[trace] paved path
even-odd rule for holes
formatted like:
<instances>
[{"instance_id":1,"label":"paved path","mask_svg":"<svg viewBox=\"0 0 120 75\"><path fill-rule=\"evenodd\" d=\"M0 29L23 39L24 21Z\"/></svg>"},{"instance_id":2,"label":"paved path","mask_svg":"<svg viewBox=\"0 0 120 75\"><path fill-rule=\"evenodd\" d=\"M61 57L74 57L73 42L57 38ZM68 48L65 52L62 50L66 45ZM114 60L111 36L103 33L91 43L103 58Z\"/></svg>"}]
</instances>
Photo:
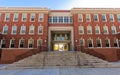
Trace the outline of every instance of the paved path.
<instances>
[{"instance_id":1,"label":"paved path","mask_svg":"<svg viewBox=\"0 0 120 75\"><path fill-rule=\"evenodd\" d=\"M120 75L120 68L63 68L65 69L61 68L55 68L57 69L54 68L52 69L28 69L14 70L0 70L0 75Z\"/></svg>"}]
</instances>

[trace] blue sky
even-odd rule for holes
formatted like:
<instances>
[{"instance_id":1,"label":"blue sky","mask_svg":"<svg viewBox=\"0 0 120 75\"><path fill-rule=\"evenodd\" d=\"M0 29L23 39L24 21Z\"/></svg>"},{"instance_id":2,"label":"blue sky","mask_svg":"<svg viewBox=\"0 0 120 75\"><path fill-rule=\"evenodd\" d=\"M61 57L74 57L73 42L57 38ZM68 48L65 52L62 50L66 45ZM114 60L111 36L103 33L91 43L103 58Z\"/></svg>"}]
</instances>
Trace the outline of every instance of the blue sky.
<instances>
[{"instance_id":1,"label":"blue sky","mask_svg":"<svg viewBox=\"0 0 120 75\"><path fill-rule=\"evenodd\" d=\"M0 6L3 7L47 7L51 9L70 9L75 7L84 8L82 7L87 8L120 8L120 3L119 5L120 1L120 0L0 0Z\"/></svg>"}]
</instances>

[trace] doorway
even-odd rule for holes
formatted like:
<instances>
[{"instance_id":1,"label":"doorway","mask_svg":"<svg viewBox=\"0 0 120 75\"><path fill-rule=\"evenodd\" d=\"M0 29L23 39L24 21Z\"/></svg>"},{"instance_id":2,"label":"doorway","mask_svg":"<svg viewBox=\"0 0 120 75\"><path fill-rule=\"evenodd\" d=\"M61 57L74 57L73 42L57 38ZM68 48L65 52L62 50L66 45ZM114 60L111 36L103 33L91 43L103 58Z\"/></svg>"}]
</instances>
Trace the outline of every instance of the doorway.
<instances>
[{"instance_id":1,"label":"doorway","mask_svg":"<svg viewBox=\"0 0 120 75\"><path fill-rule=\"evenodd\" d=\"M69 47L67 43L55 43L53 46L53 50L56 51L68 51Z\"/></svg>"}]
</instances>

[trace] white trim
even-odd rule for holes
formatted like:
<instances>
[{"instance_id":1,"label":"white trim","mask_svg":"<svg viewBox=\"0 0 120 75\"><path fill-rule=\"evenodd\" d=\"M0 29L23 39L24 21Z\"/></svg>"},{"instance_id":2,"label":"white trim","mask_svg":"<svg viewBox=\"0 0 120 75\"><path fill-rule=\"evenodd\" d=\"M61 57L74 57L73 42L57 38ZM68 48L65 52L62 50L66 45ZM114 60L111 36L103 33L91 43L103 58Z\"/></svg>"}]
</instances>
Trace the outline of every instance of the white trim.
<instances>
[{"instance_id":1,"label":"white trim","mask_svg":"<svg viewBox=\"0 0 120 75\"><path fill-rule=\"evenodd\" d=\"M110 22L114 22L115 21L114 16L114 14L109 14L109 16ZM111 21L110 17L112 16L113 21Z\"/></svg>"},{"instance_id":2,"label":"white trim","mask_svg":"<svg viewBox=\"0 0 120 75\"><path fill-rule=\"evenodd\" d=\"M16 40L13 38L11 39L10 40L9 48L11 48L11 44L12 40ZM15 42L14 45L15 47Z\"/></svg>"},{"instance_id":3,"label":"white trim","mask_svg":"<svg viewBox=\"0 0 120 75\"><path fill-rule=\"evenodd\" d=\"M84 30L84 26L80 26L78 28L78 33L80 34L84 34ZM82 27L82 31L83 33L80 33L80 28Z\"/></svg>"},{"instance_id":4,"label":"white trim","mask_svg":"<svg viewBox=\"0 0 120 75\"><path fill-rule=\"evenodd\" d=\"M18 48L20 48L20 44L21 40L24 40L24 45L25 43L25 39L21 38L20 40L19 38L19 44ZM24 47L23 46L23 48L24 48Z\"/></svg>"},{"instance_id":5,"label":"white trim","mask_svg":"<svg viewBox=\"0 0 120 75\"><path fill-rule=\"evenodd\" d=\"M14 35L16 35L17 34L17 26L16 25L14 25L13 24L11 34ZM15 26L16 28L16 33L13 33L13 30L14 26Z\"/></svg>"},{"instance_id":6,"label":"white trim","mask_svg":"<svg viewBox=\"0 0 120 75\"><path fill-rule=\"evenodd\" d=\"M20 31L20 32L21 35L25 35L26 33L26 26L23 25L22 24ZM22 27L24 26L25 28L25 33L22 33Z\"/></svg>"},{"instance_id":7,"label":"white trim","mask_svg":"<svg viewBox=\"0 0 120 75\"><path fill-rule=\"evenodd\" d=\"M93 39L89 38L90 39L87 39L92 41L92 47L89 47L89 42L88 45L89 48L94 48ZM88 41L87 40L87 42L88 42Z\"/></svg>"},{"instance_id":8,"label":"white trim","mask_svg":"<svg viewBox=\"0 0 120 75\"><path fill-rule=\"evenodd\" d=\"M95 16L96 15L97 17L97 21L95 21L95 18L94 21L95 22L99 22L99 16L100 15L96 14L93 15Z\"/></svg>"},{"instance_id":9,"label":"white trim","mask_svg":"<svg viewBox=\"0 0 120 75\"><path fill-rule=\"evenodd\" d=\"M19 13L14 13L13 20L13 22L18 22L19 17ZM17 18L17 20L14 19Z\"/></svg>"},{"instance_id":10,"label":"white trim","mask_svg":"<svg viewBox=\"0 0 120 75\"><path fill-rule=\"evenodd\" d=\"M96 25L95 28L95 34L101 34L100 27L101 26ZM98 28L99 33L96 33L96 31Z\"/></svg>"},{"instance_id":11,"label":"white trim","mask_svg":"<svg viewBox=\"0 0 120 75\"><path fill-rule=\"evenodd\" d=\"M6 24L3 26L2 34L7 34L8 34L8 30L7 31L7 33L4 33L5 27L7 26L7 30L8 29L8 27Z\"/></svg>"},{"instance_id":12,"label":"white trim","mask_svg":"<svg viewBox=\"0 0 120 75\"><path fill-rule=\"evenodd\" d=\"M83 22L83 14L78 14L78 22ZM81 17L81 21L79 20Z\"/></svg>"},{"instance_id":13,"label":"white trim","mask_svg":"<svg viewBox=\"0 0 120 75\"><path fill-rule=\"evenodd\" d=\"M105 21L103 21L103 18L102 21L103 22L107 22L106 14L103 14L102 13L102 17L104 15L105 17Z\"/></svg>"},{"instance_id":14,"label":"white trim","mask_svg":"<svg viewBox=\"0 0 120 75\"><path fill-rule=\"evenodd\" d=\"M5 13L4 23L5 22L9 22L10 20L10 13ZM6 20L8 14L9 18L8 16L9 20Z\"/></svg>"},{"instance_id":15,"label":"white trim","mask_svg":"<svg viewBox=\"0 0 120 75\"><path fill-rule=\"evenodd\" d=\"M86 14L86 22L91 22L91 14ZM87 20L88 18L89 20L90 21Z\"/></svg>"},{"instance_id":16,"label":"white trim","mask_svg":"<svg viewBox=\"0 0 120 75\"><path fill-rule=\"evenodd\" d=\"M35 15L35 13L31 13L30 16L30 22L35 22L36 13ZM34 16L34 21L31 21L32 16Z\"/></svg>"},{"instance_id":17,"label":"white trim","mask_svg":"<svg viewBox=\"0 0 120 75\"><path fill-rule=\"evenodd\" d=\"M27 21L27 13L22 13L22 16L21 21L24 22L26 22ZM25 15L26 16L26 20L24 21L23 19L23 15Z\"/></svg>"},{"instance_id":18,"label":"white trim","mask_svg":"<svg viewBox=\"0 0 120 75\"><path fill-rule=\"evenodd\" d=\"M44 22L44 14L43 13L39 13L38 22ZM41 20L43 21L40 21L41 15L43 19Z\"/></svg>"},{"instance_id":19,"label":"white trim","mask_svg":"<svg viewBox=\"0 0 120 75\"><path fill-rule=\"evenodd\" d=\"M44 27L42 26L38 26L38 35L43 35L43 31ZM39 28L42 28L42 33L39 33Z\"/></svg>"},{"instance_id":20,"label":"white trim","mask_svg":"<svg viewBox=\"0 0 120 75\"><path fill-rule=\"evenodd\" d=\"M29 25L29 35L34 35L35 33L35 26L31 25L30 27ZM32 26L33 28L33 33L30 33L31 29Z\"/></svg>"}]
</instances>

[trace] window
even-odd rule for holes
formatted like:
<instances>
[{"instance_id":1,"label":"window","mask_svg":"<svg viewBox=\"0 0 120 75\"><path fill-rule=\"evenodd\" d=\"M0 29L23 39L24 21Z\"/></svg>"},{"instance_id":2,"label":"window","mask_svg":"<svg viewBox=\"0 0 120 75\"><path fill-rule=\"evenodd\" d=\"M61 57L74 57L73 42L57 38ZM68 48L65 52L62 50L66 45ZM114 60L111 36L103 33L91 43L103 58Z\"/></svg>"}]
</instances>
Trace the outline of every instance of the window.
<instances>
[{"instance_id":1,"label":"window","mask_svg":"<svg viewBox=\"0 0 120 75\"><path fill-rule=\"evenodd\" d=\"M49 16L49 23L52 23L53 21L53 20L52 16Z\"/></svg>"},{"instance_id":2,"label":"window","mask_svg":"<svg viewBox=\"0 0 120 75\"><path fill-rule=\"evenodd\" d=\"M0 12L0 17L1 19L2 15Z\"/></svg>"},{"instance_id":3,"label":"window","mask_svg":"<svg viewBox=\"0 0 120 75\"><path fill-rule=\"evenodd\" d=\"M39 21L42 22L43 22L44 18L44 14L39 14Z\"/></svg>"},{"instance_id":4,"label":"window","mask_svg":"<svg viewBox=\"0 0 120 75\"><path fill-rule=\"evenodd\" d=\"M20 34L25 34L26 32L26 26L21 26Z\"/></svg>"},{"instance_id":5,"label":"window","mask_svg":"<svg viewBox=\"0 0 120 75\"><path fill-rule=\"evenodd\" d=\"M38 34L43 34L43 26L38 26Z\"/></svg>"},{"instance_id":6,"label":"window","mask_svg":"<svg viewBox=\"0 0 120 75\"><path fill-rule=\"evenodd\" d=\"M119 23L120 21L120 14L117 14L117 17Z\"/></svg>"},{"instance_id":7,"label":"window","mask_svg":"<svg viewBox=\"0 0 120 75\"><path fill-rule=\"evenodd\" d=\"M81 38L80 41L80 46L84 46L84 39Z\"/></svg>"},{"instance_id":8,"label":"window","mask_svg":"<svg viewBox=\"0 0 120 75\"><path fill-rule=\"evenodd\" d=\"M37 46L39 46L43 44L43 40L42 39L38 39L37 42Z\"/></svg>"},{"instance_id":9,"label":"window","mask_svg":"<svg viewBox=\"0 0 120 75\"><path fill-rule=\"evenodd\" d=\"M8 26L6 25L4 26L3 27L3 32L1 33L6 34L8 33Z\"/></svg>"},{"instance_id":10,"label":"window","mask_svg":"<svg viewBox=\"0 0 120 75\"><path fill-rule=\"evenodd\" d=\"M34 34L34 26L32 24L29 28L29 34Z\"/></svg>"},{"instance_id":11,"label":"window","mask_svg":"<svg viewBox=\"0 0 120 75\"><path fill-rule=\"evenodd\" d=\"M109 34L108 30L108 26L103 26L104 34Z\"/></svg>"},{"instance_id":12,"label":"window","mask_svg":"<svg viewBox=\"0 0 120 75\"><path fill-rule=\"evenodd\" d=\"M69 19L68 16L64 16L64 23L69 23Z\"/></svg>"},{"instance_id":13,"label":"window","mask_svg":"<svg viewBox=\"0 0 120 75\"><path fill-rule=\"evenodd\" d=\"M31 14L30 21L35 21L35 14Z\"/></svg>"},{"instance_id":14,"label":"window","mask_svg":"<svg viewBox=\"0 0 120 75\"><path fill-rule=\"evenodd\" d=\"M91 26L87 26L87 32L88 34L92 34L92 27Z\"/></svg>"},{"instance_id":15,"label":"window","mask_svg":"<svg viewBox=\"0 0 120 75\"><path fill-rule=\"evenodd\" d=\"M89 39L88 42L88 47L93 47L93 44L92 39Z\"/></svg>"},{"instance_id":16,"label":"window","mask_svg":"<svg viewBox=\"0 0 120 75\"><path fill-rule=\"evenodd\" d=\"M63 23L63 16L59 16L59 23Z\"/></svg>"},{"instance_id":17,"label":"window","mask_svg":"<svg viewBox=\"0 0 120 75\"><path fill-rule=\"evenodd\" d=\"M22 16L22 21L25 22L26 22L27 18L27 14L25 13L23 13Z\"/></svg>"},{"instance_id":18,"label":"window","mask_svg":"<svg viewBox=\"0 0 120 75\"><path fill-rule=\"evenodd\" d=\"M110 19L110 22L114 22L114 15L112 14L109 15Z\"/></svg>"},{"instance_id":19,"label":"window","mask_svg":"<svg viewBox=\"0 0 120 75\"><path fill-rule=\"evenodd\" d=\"M10 42L10 48L14 48L15 46L15 39L11 39Z\"/></svg>"},{"instance_id":20,"label":"window","mask_svg":"<svg viewBox=\"0 0 120 75\"><path fill-rule=\"evenodd\" d=\"M12 26L12 30L11 34L16 34L17 32L17 26L13 25L15 26Z\"/></svg>"},{"instance_id":21,"label":"window","mask_svg":"<svg viewBox=\"0 0 120 75\"><path fill-rule=\"evenodd\" d=\"M34 40L33 39L29 39L28 42L28 48L33 48L34 42Z\"/></svg>"},{"instance_id":22,"label":"window","mask_svg":"<svg viewBox=\"0 0 120 75\"><path fill-rule=\"evenodd\" d=\"M101 39L97 39L96 41L97 47L101 47Z\"/></svg>"},{"instance_id":23,"label":"window","mask_svg":"<svg viewBox=\"0 0 120 75\"><path fill-rule=\"evenodd\" d=\"M116 27L115 26L111 26L112 34L116 34L117 32L116 31Z\"/></svg>"},{"instance_id":24,"label":"window","mask_svg":"<svg viewBox=\"0 0 120 75\"><path fill-rule=\"evenodd\" d=\"M86 14L86 22L90 22L91 21L91 17L90 14Z\"/></svg>"},{"instance_id":25,"label":"window","mask_svg":"<svg viewBox=\"0 0 120 75\"><path fill-rule=\"evenodd\" d=\"M6 39L2 39L1 42L1 48L5 48L6 43Z\"/></svg>"},{"instance_id":26,"label":"window","mask_svg":"<svg viewBox=\"0 0 120 75\"><path fill-rule=\"evenodd\" d=\"M14 16L13 21L18 21L18 13L14 13Z\"/></svg>"},{"instance_id":27,"label":"window","mask_svg":"<svg viewBox=\"0 0 120 75\"><path fill-rule=\"evenodd\" d=\"M102 14L102 22L106 22L106 14Z\"/></svg>"},{"instance_id":28,"label":"window","mask_svg":"<svg viewBox=\"0 0 120 75\"><path fill-rule=\"evenodd\" d=\"M5 21L7 21L7 23L10 19L10 13L6 13L5 16Z\"/></svg>"},{"instance_id":29,"label":"window","mask_svg":"<svg viewBox=\"0 0 120 75\"><path fill-rule=\"evenodd\" d=\"M95 32L96 34L100 34L100 27L99 26L95 26Z\"/></svg>"},{"instance_id":30,"label":"window","mask_svg":"<svg viewBox=\"0 0 120 75\"><path fill-rule=\"evenodd\" d=\"M58 16L53 16L53 23L57 23L58 22L57 17Z\"/></svg>"},{"instance_id":31,"label":"window","mask_svg":"<svg viewBox=\"0 0 120 75\"><path fill-rule=\"evenodd\" d=\"M24 41L24 39L20 39L19 42L19 48L24 48L25 39Z\"/></svg>"},{"instance_id":32,"label":"window","mask_svg":"<svg viewBox=\"0 0 120 75\"><path fill-rule=\"evenodd\" d=\"M83 26L79 26L79 34L84 34L84 27Z\"/></svg>"},{"instance_id":33,"label":"window","mask_svg":"<svg viewBox=\"0 0 120 75\"><path fill-rule=\"evenodd\" d=\"M97 22L99 21L98 16L98 14L94 14L94 21Z\"/></svg>"},{"instance_id":34,"label":"window","mask_svg":"<svg viewBox=\"0 0 120 75\"><path fill-rule=\"evenodd\" d=\"M78 14L78 22L83 22L83 15L82 14Z\"/></svg>"},{"instance_id":35,"label":"window","mask_svg":"<svg viewBox=\"0 0 120 75\"><path fill-rule=\"evenodd\" d=\"M73 21L73 17L71 15L70 17L70 23L74 22Z\"/></svg>"},{"instance_id":36,"label":"window","mask_svg":"<svg viewBox=\"0 0 120 75\"><path fill-rule=\"evenodd\" d=\"M114 44L114 47L118 47L118 39L114 38L113 40Z\"/></svg>"},{"instance_id":37,"label":"window","mask_svg":"<svg viewBox=\"0 0 120 75\"><path fill-rule=\"evenodd\" d=\"M105 41L106 47L110 47L110 43L109 39L105 39Z\"/></svg>"}]
</instances>

